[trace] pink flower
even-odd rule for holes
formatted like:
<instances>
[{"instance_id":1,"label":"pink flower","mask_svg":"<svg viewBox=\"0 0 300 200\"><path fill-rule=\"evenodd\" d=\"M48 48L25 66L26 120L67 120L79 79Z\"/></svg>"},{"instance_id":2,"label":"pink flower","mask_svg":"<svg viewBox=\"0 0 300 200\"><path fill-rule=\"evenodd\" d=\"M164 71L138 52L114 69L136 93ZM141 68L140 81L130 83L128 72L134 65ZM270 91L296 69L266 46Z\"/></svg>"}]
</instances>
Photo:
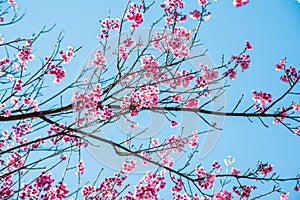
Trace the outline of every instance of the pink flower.
<instances>
[{"instance_id":1,"label":"pink flower","mask_svg":"<svg viewBox=\"0 0 300 200\"><path fill-rule=\"evenodd\" d=\"M223 192L217 192L214 197L215 200L231 200L233 198L231 193L226 191L225 189Z\"/></svg>"},{"instance_id":2,"label":"pink flower","mask_svg":"<svg viewBox=\"0 0 300 200\"><path fill-rule=\"evenodd\" d=\"M231 171L231 175L236 175L240 174L241 170L234 168L232 168Z\"/></svg>"},{"instance_id":3,"label":"pink flower","mask_svg":"<svg viewBox=\"0 0 300 200\"><path fill-rule=\"evenodd\" d=\"M193 19L197 19L201 18L202 14L201 15L200 11L195 9L195 10L190 12L190 17Z\"/></svg>"},{"instance_id":4,"label":"pink flower","mask_svg":"<svg viewBox=\"0 0 300 200\"><path fill-rule=\"evenodd\" d=\"M237 56L232 56L232 60L233 59L237 61L235 63L238 65L240 65L243 71L249 68L251 62L250 60L250 56L244 53L244 54L241 55L236 57Z\"/></svg>"},{"instance_id":5,"label":"pink flower","mask_svg":"<svg viewBox=\"0 0 300 200\"><path fill-rule=\"evenodd\" d=\"M260 105L260 107L264 107L266 104L267 103L272 103L272 94L268 94L268 93L262 91L258 92L253 90L252 92L253 96L253 100L259 103Z\"/></svg>"},{"instance_id":6,"label":"pink flower","mask_svg":"<svg viewBox=\"0 0 300 200\"><path fill-rule=\"evenodd\" d=\"M133 22L133 24L131 24L132 29L133 28L137 28L144 20L144 17L142 12L141 11L143 7L143 5L141 4L139 5L132 3L129 8L128 10L128 14L126 15L126 19L127 18L129 22Z\"/></svg>"},{"instance_id":7,"label":"pink flower","mask_svg":"<svg viewBox=\"0 0 300 200\"><path fill-rule=\"evenodd\" d=\"M233 68L229 68L224 74L224 76L228 77L228 75L230 80L235 80L236 79L236 75L237 73Z\"/></svg>"},{"instance_id":8,"label":"pink flower","mask_svg":"<svg viewBox=\"0 0 300 200\"><path fill-rule=\"evenodd\" d=\"M77 164L77 170L76 175L82 175L84 172L85 168L83 160L79 160L81 161Z\"/></svg>"},{"instance_id":9,"label":"pink flower","mask_svg":"<svg viewBox=\"0 0 300 200\"><path fill-rule=\"evenodd\" d=\"M199 101L197 100L199 99L194 98L190 98L185 104L184 106L187 108L198 108Z\"/></svg>"},{"instance_id":10,"label":"pink flower","mask_svg":"<svg viewBox=\"0 0 300 200\"><path fill-rule=\"evenodd\" d=\"M197 131L196 130L192 132L192 138L191 136L188 140L188 143L191 148L196 147L198 145L198 141L199 137Z\"/></svg>"},{"instance_id":11,"label":"pink flower","mask_svg":"<svg viewBox=\"0 0 300 200\"><path fill-rule=\"evenodd\" d=\"M106 60L101 51L99 50L98 50L93 61L93 64L97 66L95 67L101 67L103 71L104 69L105 71L106 65Z\"/></svg>"},{"instance_id":12,"label":"pink flower","mask_svg":"<svg viewBox=\"0 0 300 200\"><path fill-rule=\"evenodd\" d=\"M171 122L171 128L177 127L179 124L179 123L173 120L169 121Z\"/></svg>"},{"instance_id":13,"label":"pink flower","mask_svg":"<svg viewBox=\"0 0 300 200\"><path fill-rule=\"evenodd\" d=\"M280 200L288 200L289 196L289 193L284 193L280 195Z\"/></svg>"},{"instance_id":14,"label":"pink flower","mask_svg":"<svg viewBox=\"0 0 300 200\"><path fill-rule=\"evenodd\" d=\"M234 6L236 7L240 7L249 3L249 0L234 0L233 3Z\"/></svg>"},{"instance_id":15,"label":"pink flower","mask_svg":"<svg viewBox=\"0 0 300 200\"><path fill-rule=\"evenodd\" d=\"M253 47L249 41L246 41L246 50L253 50Z\"/></svg>"},{"instance_id":16,"label":"pink flower","mask_svg":"<svg viewBox=\"0 0 300 200\"><path fill-rule=\"evenodd\" d=\"M282 58L284 59L281 59L279 63L274 66L276 66L275 69L277 71L281 71L284 67L286 63L286 58Z\"/></svg>"},{"instance_id":17,"label":"pink flower","mask_svg":"<svg viewBox=\"0 0 300 200\"><path fill-rule=\"evenodd\" d=\"M119 19L115 18L117 19L106 18L105 20L101 21L101 25L102 27L101 32L102 33L97 36L97 37L101 39L106 38L104 39L108 39L109 37L109 31L112 30L119 30L120 26L119 23Z\"/></svg>"},{"instance_id":18,"label":"pink flower","mask_svg":"<svg viewBox=\"0 0 300 200\"><path fill-rule=\"evenodd\" d=\"M300 109L300 103L292 103L293 110L295 111L299 111Z\"/></svg>"},{"instance_id":19,"label":"pink flower","mask_svg":"<svg viewBox=\"0 0 300 200\"><path fill-rule=\"evenodd\" d=\"M198 0L199 5L204 5L208 3L208 0Z\"/></svg>"},{"instance_id":20,"label":"pink flower","mask_svg":"<svg viewBox=\"0 0 300 200\"><path fill-rule=\"evenodd\" d=\"M126 160L122 165L122 171L128 173L132 172L136 167L137 165L136 160L132 160L134 159L128 161Z\"/></svg>"},{"instance_id":21,"label":"pink flower","mask_svg":"<svg viewBox=\"0 0 300 200\"><path fill-rule=\"evenodd\" d=\"M17 91L21 91L22 89L21 83L22 84L23 83L22 79L17 79L15 83L15 85L14 90Z\"/></svg>"}]
</instances>

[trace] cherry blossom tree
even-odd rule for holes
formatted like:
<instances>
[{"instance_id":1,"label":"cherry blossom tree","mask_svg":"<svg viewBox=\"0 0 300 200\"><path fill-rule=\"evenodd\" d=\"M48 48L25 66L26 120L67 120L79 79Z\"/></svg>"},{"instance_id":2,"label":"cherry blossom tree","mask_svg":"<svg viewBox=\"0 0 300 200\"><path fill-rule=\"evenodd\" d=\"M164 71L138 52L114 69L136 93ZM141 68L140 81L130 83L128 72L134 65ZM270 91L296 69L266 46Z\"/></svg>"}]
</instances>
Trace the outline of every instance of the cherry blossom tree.
<instances>
[{"instance_id":1,"label":"cherry blossom tree","mask_svg":"<svg viewBox=\"0 0 300 200\"><path fill-rule=\"evenodd\" d=\"M300 192L300 176L292 173L290 177L281 177L272 164L265 161L258 161L256 166L251 166L244 172L234 165L235 159L230 156L222 161L215 161L209 166L203 166L196 160L200 147L199 136L204 135L220 133L223 124L211 118L212 116L245 118L268 127L271 120L275 126L284 126L287 134L295 134L295 141L300 133L299 71L284 57L271 67L279 73L278 81L286 84L286 90L276 97L266 90L244 91L252 93L253 102L249 105L243 105L242 98L236 99L226 108L221 104L216 104L239 76L251 67L251 52L254 48L249 40L241 44L240 52L222 57L222 62L215 66L210 63L198 62L209 53L201 48L199 33L201 29L210 19L210 4L215 3L207 0L197 0L198 8L186 11L185 6L190 2L181 0L167 0L159 2L128 0L121 16L110 16L100 21L99 45L79 75L73 82L67 85L64 81L66 74L65 68L80 51L81 47L62 47L63 33L59 34L51 52L38 60L34 53L40 48L36 42L53 29L45 27L30 37L20 37L13 40L0 36L1 59L0 57L1 103L0 120L2 124L0 144L0 199L160 199L162 193L168 194L168 199L218 200L267 198L276 193L278 199L288 199L290 191ZM87 172L86 165L83 152L86 148L99 148L104 144L110 147L112 151L123 162L110 177L103 177L103 169L97 171L93 181L86 182L82 181ZM155 113L165 119L170 127L177 130L177 134L165 134L158 137L149 136L147 145L137 138L147 130L135 131L144 113ZM23 16L14 0L2 1L0 3L0 26L8 27L22 20ZM191 131L176 119L184 113L190 113L208 128ZM120 120L124 122L130 131L125 135L118 135L117 129L110 129L116 139L108 139L102 134L104 127L109 127ZM135 182L129 181L131 176L140 166L152 166ZM233 5L238 9L247 5L250 0L234 0ZM295 186L289 191L283 190L281 186L283 182L291 182ZM152 10L159 6L161 16L153 17ZM62 85L54 94L48 89ZM139 30L144 27L148 27L143 33L145 37L141 37ZM189 67L190 62L197 63L197 68ZM184 158L177 162L177 157L182 154ZM188 22L193 28L184 28ZM72 97L68 98L68 93L72 93ZM100 157L108 156L103 153Z\"/></svg>"}]
</instances>

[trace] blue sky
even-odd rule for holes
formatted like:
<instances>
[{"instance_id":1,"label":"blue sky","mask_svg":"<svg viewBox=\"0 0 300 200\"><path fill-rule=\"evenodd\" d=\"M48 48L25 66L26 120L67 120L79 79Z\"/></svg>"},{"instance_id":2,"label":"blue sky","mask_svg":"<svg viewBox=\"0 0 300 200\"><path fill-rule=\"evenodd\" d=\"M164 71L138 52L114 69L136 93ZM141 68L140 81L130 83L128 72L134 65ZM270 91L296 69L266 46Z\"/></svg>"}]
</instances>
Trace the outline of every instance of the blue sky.
<instances>
[{"instance_id":1,"label":"blue sky","mask_svg":"<svg viewBox=\"0 0 300 200\"><path fill-rule=\"evenodd\" d=\"M236 81L231 83L231 87L227 93L227 105L230 109L235 105L241 94L245 94L244 108L252 102L251 95L251 90L265 90L274 94L274 98L280 94L287 87L279 81L280 73L274 70L274 66L282 57L287 57L287 64L292 64L300 69L300 4L293 0L279 0L251 1L247 6L240 8L235 8L230 0L220 0L208 7L212 14L211 19L200 29L200 39L216 64L220 64L222 53L228 58L233 54L237 54L244 46L245 40L249 40L254 45L254 49L251 53L251 67L244 73L239 73ZM24 19L20 22L0 31L6 38L13 38L21 35L28 36L38 31L45 25L50 26L57 24L54 30L42 38L37 45L43 46L37 53L40 57L51 50L54 42L60 30L64 29L65 37L61 48L65 48L69 45L79 46L83 47L71 64L66 67L67 76L63 83L67 83L74 80L85 58L97 45L99 41L96 37L100 30L99 19L105 18L109 12L111 17L121 17L124 4L117 0L107 1L101 0L79 1L75 2L70 0L62 1L57 0L47 1L30 0L18 3L21 10L27 9ZM217 144L211 153L199 162L208 167L215 160L222 162L227 155L232 155L236 160L235 166L242 169L254 166L258 160L267 161L275 166L275 170L284 177L293 176L300 171L300 160L298 150L300 143L299 138L291 134L280 125L273 125L271 121L267 121L271 128L264 128L256 118L252 124L246 119L226 118L224 130ZM87 168L101 168L101 164L95 161L92 156L86 153ZM299 199L300 195L292 192L290 199ZM292 189L295 183L285 184L284 188ZM106 169L104 175L111 175L112 170ZM89 170L87 174L93 176L93 170ZM187 8L197 5L196 1ZM151 20L151 16L146 16L146 19ZM170 192L166 190L164 196ZM294 100L299 102L300 99Z\"/></svg>"}]
</instances>

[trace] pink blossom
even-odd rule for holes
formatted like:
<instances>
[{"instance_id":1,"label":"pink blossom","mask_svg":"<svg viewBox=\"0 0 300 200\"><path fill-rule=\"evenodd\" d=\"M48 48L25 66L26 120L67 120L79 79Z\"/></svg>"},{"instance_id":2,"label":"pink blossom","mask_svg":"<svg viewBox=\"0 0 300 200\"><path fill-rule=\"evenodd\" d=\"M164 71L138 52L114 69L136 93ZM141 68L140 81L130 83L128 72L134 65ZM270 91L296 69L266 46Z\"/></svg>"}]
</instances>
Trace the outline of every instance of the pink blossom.
<instances>
[{"instance_id":1,"label":"pink blossom","mask_svg":"<svg viewBox=\"0 0 300 200\"><path fill-rule=\"evenodd\" d=\"M141 160L143 161L141 162L145 165L148 164L148 160L152 160L152 158L149 154L144 151L142 151L141 154L142 157L146 159Z\"/></svg>"},{"instance_id":2,"label":"pink blossom","mask_svg":"<svg viewBox=\"0 0 300 200\"><path fill-rule=\"evenodd\" d=\"M289 193L284 193L280 195L280 200L288 200L289 196Z\"/></svg>"},{"instance_id":3,"label":"pink blossom","mask_svg":"<svg viewBox=\"0 0 300 200\"><path fill-rule=\"evenodd\" d=\"M115 18L117 19L106 18L105 20L101 21L101 27L102 25L101 31L101 35L100 33L97 37L101 39L105 38L106 39L110 38L109 37L109 31L112 30L119 30L120 27L119 22L120 24L119 19Z\"/></svg>"},{"instance_id":4,"label":"pink blossom","mask_svg":"<svg viewBox=\"0 0 300 200\"><path fill-rule=\"evenodd\" d=\"M208 0L198 0L199 5L204 5L208 3Z\"/></svg>"},{"instance_id":5,"label":"pink blossom","mask_svg":"<svg viewBox=\"0 0 300 200\"><path fill-rule=\"evenodd\" d=\"M258 169L261 173L261 176L265 176L273 171L273 165L269 165L268 163L263 164L263 163L259 165Z\"/></svg>"},{"instance_id":6,"label":"pink blossom","mask_svg":"<svg viewBox=\"0 0 300 200\"><path fill-rule=\"evenodd\" d=\"M16 56L18 59L19 63L20 63L23 70L26 70L26 68L28 61L32 61L34 59L34 55L30 53L32 52L31 46L31 42L32 41L28 40L26 41L26 45L23 45L19 51Z\"/></svg>"},{"instance_id":7,"label":"pink blossom","mask_svg":"<svg viewBox=\"0 0 300 200\"><path fill-rule=\"evenodd\" d=\"M155 59L154 56L150 55L152 56L144 56L141 61L141 68L146 71L145 76L145 78L150 78L157 79L159 75L159 71L158 68L159 64L158 60Z\"/></svg>"},{"instance_id":8,"label":"pink blossom","mask_svg":"<svg viewBox=\"0 0 300 200\"><path fill-rule=\"evenodd\" d=\"M233 198L231 193L225 190L222 192L217 192L214 197L215 200L231 200Z\"/></svg>"},{"instance_id":9,"label":"pink blossom","mask_svg":"<svg viewBox=\"0 0 300 200\"><path fill-rule=\"evenodd\" d=\"M7 165L13 167L14 169L18 169L22 167L24 164L24 157L22 156L17 152L12 152L14 153L11 153L7 159Z\"/></svg>"},{"instance_id":10,"label":"pink blossom","mask_svg":"<svg viewBox=\"0 0 300 200\"><path fill-rule=\"evenodd\" d=\"M129 6L128 12L126 16L126 18L127 18L129 22L133 22L133 24L131 24L132 29L133 28L137 28L144 20L144 17L142 12L141 11L143 7L143 5L142 4L138 5L134 3L131 3L130 8Z\"/></svg>"},{"instance_id":11,"label":"pink blossom","mask_svg":"<svg viewBox=\"0 0 300 200\"><path fill-rule=\"evenodd\" d=\"M195 98L192 98L188 99L188 100L185 104L184 106L187 108L198 108L199 101L197 101L199 100Z\"/></svg>"},{"instance_id":12,"label":"pink blossom","mask_svg":"<svg viewBox=\"0 0 300 200\"><path fill-rule=\"evenodd\" d=\"M300 103L292 103L293 110L295 111L299 111L300 109Z\"/></svg>"},{"instance_id":13,"label":"pink blossom","mask_svg":"<svg viewBox=\"0 0 300 200\"><path fill-rule=\"evenodd\" d=\"M70 62L71 60L75 55L73 51L73 47L68 47L68 51L64 52L63 50L60 50L59 53L64 64L66 64Z\"/></svg>"},{"instance_id":14,"label":"pink blossom","mask_svg":"<svg viewBox=\"0 0 300 200\"><path fill-rule=\"evenodd\" d=\"M186 143L186 140L181 138L180 134L178 137L174 135L172 135L168 138L167 142L168 141L169 146L172 151L172 152L177 153L183 152L182 151Z\"/></svg>"},{"instance_id":15,"label":"pink blossom","mask_svg":"<svg viewBox=\"0 0 300 200\"><path fill-rule=\"evenodd\" d=\"M21 91L22 89L21 83L22 84L23 83L22 79L17 79L15 83L15 85L14 90L17 91Z\"/></svg>"},{"instance_id":16,"label":"pink blossom","mask_svg":"<svg viewBox=\"0 0 300 200\"><path fill-rule=\"evenodd\" d=\"M82 175L84 173L85 169L84 163L82 159L81 159L79 163L78 163L76 167L77 167L77 170L76 175Z\"/></svg>"},{"instance_id":17,"label":"pink blossom","mask_svg":"<svg viewBox=\"0 0 300 200\"><path fill-rule=\"evenodd\" d=\"M123 60L126 60L127 59L129 55L127 49L126 51L126 47L125 49L121 44L119 47L119 54Z\"/></svg>"},{"instance_id":18,"label":"pink blossom","mask_svg":"<svg viewBox=\"0 0 300 200\"><path fill-rule=\"evenodd\" d=\"M135 43L135 42L131 36L129 38L124 40L123 43L126 48L128 48L132 47Z\"/></svg>"},{"instance_id":19,"label":"pink blossom","mask_svg":"<svg viewBox=\"0 0 300 200\"><path fill-rule=\"evenodd\" d=\"M199 167L201 168L196 168L195 170L198 180L199 178L198 184L201 188L206 189L212 188L214 184L216 178L216 174L212 173L209 173L205 172L203 167Z\"/></svg>"},{"instance_id":20,"label":"pink blossom","mask_svg":"<svg viewBox=\"0 0 300 200\"><path fill-rule=\"evenodd\" d=\"M199 68L200 67L203 79L209 84L214 80L218 78L219 73L218 71L214 69L210 69L207 65L201 64L200 64Z\"/></svg>"},{"instance_id":21,"label":"pink blossom","mask_svg":"<svg viewBox=\"0 0 300 200\"><path fill-rule=\"evenodd\" d=\"M236 75L237 73L233 68L229 68L224 74L225 77L228 77L228 75L230 80L235 80L236 79Z\"/></svg>"},{"instance_id":22,"label":"pink blossom","mask_svg":"<svg viewBox=\"0 0 300 200\"><path fill-rule=\"evenodd\" d=\"M182 96L178 95L174 95L171 97L174 102L181 103L182 101Z\"/></svg>"},{"instance_id":23,"label":"pink blossom","mask_svg":"<svg viewBox=\"0 0 300 200\"><path fill-rule=\"evenodd\" d=\"M235 60L236 60L236 65L240 65L243 71L249 68L251 62L250 60L250 56L247 54L243 53L242 55L235 57L237 56L232 56L232 59Z\"/></svg>"},{"instance_id":24,"label":"pink blossom","mask_svg":"<svg viewBox=\"0 0 300 200\"><path fill-rule=\"evenodd\" d=\"M99 50L98 50L93 61L93 64L97 66L95 67L101 67L104 71L106 67L106 60L101 51Z\"/></svg>"},{"instance_id":25,"label":"pink blossom","mask_svg":"<svg viewBox=\"0 0 300 200\"><path fill-rule=\"evenodd\" d=\"M277 71L281 71L285 66L286 62L286 58L282 58L284 59L281 59L279 63L274 66L276 66L275 69Z\"/></svg>"},{"instance_id":26,"label":"pink blossom","mask_svg":"<svg viewBox=\"0 0 300 200\"><path fill-rule=\"evenodd\" d=\"M284 75L280 77L280 80L283 82L288 83L289 81L294 82L299 78L299 75L296 68L291 65L290 66L290 67L285 69L285 73Z\"/></svg>"},{"instance_id":27,"label":"pink blossom","mask_svg":"<svg viewBox=\"0 0 300 200\"><path fill-rule=\"evenodd\" d=\"M272 103L272 94L268 94L268 93L262 91L258 92L253 90L252 92L253 96L253 100L259 103L260 105L260 107L264 107L266 104L267 103Z\"/></svg>"},{"instance_id":28,"label":"pink blossom","mask_svg":"<svg viewBox=\"0 0 300 200\"><path fill-rule=\"evenodd\" d=\"M135 168L136 168L137 164L136 160L132 160L134 159L128 161L126 160L122 165L122 171L128 173L132 172Z\"/></svg>"},{"instance_id":29,"label":"pink blossom","mask_svg":"<svg viewBox=\"0 0 300 200\"><path fill-rule=\"evenodd\" d=\"M249 198L251 192L255 189L257 188L254 186L244 185L240 185L242 186L234 186L233 189L234 193L242 198Z\"/></svg>"},{"instance_id":30,"label":"pink blossom","mask_svg":"<svg viewBox=\"0 0 300 200\"><path fill-rule=\"evenodd\" d=\"M248 41L246 41L246 50L253 50L253 45Z\"/></svg>"},{"instance_id":31,"label":"pink blossom","mask_svg":"<svg viewBox=\"0 0 300 200\"><path fill-rule=\"evenodd\" d=\"M69 190L66 185L66 184L62 183L64 182L59 182L56 186L49 191L48 192L44 199L46 200L47 199L53 199L60 200L64 200L69 192Z\"/></svg>"},{"instance_id":32,"label":"pink blossom","mask_svg":"<svg viewBox=\"0 0 300 200\"><path fill-rule=\"evenodd\" d=\"M192 132L192 138L191 136L188 140L188 143L191 148L196 147L198 144L199 137L197 131L196 130Z\"/></svg>"},{"instance_id":33,"label":"pink blossom","mask_svg":"<svg viewBox=\"0 0 300 200\"><path fill-rule=\"evenodd\" d=\"M173 120L169 121L171 122L171 128L177 127L179 124L179 123Z\"/></svg>"},{"instance_id":34,"label":"pink blossom","mask_svg":"<svg viewBox=\"0 0 300 200\"><path fill-rule=\"evenodd\" d=\"M176 181L174 176L172 176L172 180L176 183L175 185L171 190L173 194L176 193L181 192L183 188L183 184L184 186L182 179L181 178L177 178Z\"/></svg>"},{"instance_id":35,"label":"pink blossom","mask_svg":"<svg viewBox=\"0 0 300 200\"><path fill-rule=\"evenodd\" d=\"M245 5L249 3L249 0L234 0L233 3L234 6L236 7L240 7Z\"/></svg>"},{"instance_id":36,"label":"pink blossom","mask_svg":"<svg viewBox=\"0 0 300 200\"><path fill-rule=\"evenodd\" d=\"M233 167L231 170L231 173L229 174L233 175L237 175L241 173L241 170L237 169Z\"/></svg>"},{"instance_id":37,"label":"pink blossom","mask_svg":"<svg viewBox=\"0 0 300 200\"><path fill-rule=\"evenodd\" d=\"M197 19L201 18L202 14L201 15L200 11L195 9L195 10L190 12L190 17L193 19Z\"/></svg>"}]
</instances>

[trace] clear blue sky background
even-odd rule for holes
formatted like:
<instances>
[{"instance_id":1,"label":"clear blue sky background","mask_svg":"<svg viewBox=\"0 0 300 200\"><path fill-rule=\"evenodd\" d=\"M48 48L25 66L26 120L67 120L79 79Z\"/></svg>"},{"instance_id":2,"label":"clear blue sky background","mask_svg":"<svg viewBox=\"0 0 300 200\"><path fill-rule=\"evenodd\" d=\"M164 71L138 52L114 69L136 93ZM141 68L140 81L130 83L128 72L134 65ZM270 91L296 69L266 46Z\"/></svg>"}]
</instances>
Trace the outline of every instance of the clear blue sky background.
<instances>
[{"instance_id":1,"label":"clear blue sky background","mask_svg":"<svg viewBox=\"0 0 300 200\"><path fill-rule=\"evenodd\" d=\"M287 57L287 63L300 68L300 4L293 0L277 0L251 1L247 6L240 8L233 7L232 0L220 0L208 7L212 14L211 20L202 27L200 37L216 64L220 64L222 53L228 58L233 54L238 53L244 46L245 40L251 41L255 48L251 54L251 67L245 73L239 74L237 82L232 82L232 86L227 93L227 105L230 109L234 106L241 94L245 95L244 109L252 102L251 95L251 90L265 90L274 94L274 98L278 97L282 91L287 87L279 81L280 73L274 71L274 66L282 57ZM38 31L45 25L50 26L56 23L55 29L39 41L40 49L36 53L39 57L48 54L61 28L66 32L62 47L65 48L69 45L79 46L83 47L71 64L67 66L67 76L63 83L67 83L74 80L85 58L98 44L96 36L100 31L99 20L105 18L110 11L112 17L120 17L123 10L124 1L110 0L112 1L96 0L85 1L57 0L45 1L33 0L29 1L18 2L21 9L27 8L27 14L21 22L1 30L1 34L8 38L13 38L19 36L28 36ZM291 134L280 125L272 125L271 121L266 121L270 125L268 129L262 126L256 118L251 124L247 119L227 118L225 122L224 130L215 148L205 159L198 161L207 167L215 160L222 162L227 155L232 155L236 160L235 166L242 169L254 166L258 160L267 161L275 166L275 170L283 177L292 176L300 172L300 158L298 153L300 144L299 138ZM100 169L102 165L94 160L91 155L85 153L88 176L94 177L94 169ZM300 199L300 194L292 192L290 199ZM283 185L285 189L291 191L295 183ZM111 175L112 171L108 169L102 175ZM170 192L166 189L163 194L167 196ZM197 5L195 0L190 9ZM151 21L151 16L146 17ZM295 101L300 102L299 97ZM275 195L274 200L279 198Z\"/></svg>"}]
</instances>

